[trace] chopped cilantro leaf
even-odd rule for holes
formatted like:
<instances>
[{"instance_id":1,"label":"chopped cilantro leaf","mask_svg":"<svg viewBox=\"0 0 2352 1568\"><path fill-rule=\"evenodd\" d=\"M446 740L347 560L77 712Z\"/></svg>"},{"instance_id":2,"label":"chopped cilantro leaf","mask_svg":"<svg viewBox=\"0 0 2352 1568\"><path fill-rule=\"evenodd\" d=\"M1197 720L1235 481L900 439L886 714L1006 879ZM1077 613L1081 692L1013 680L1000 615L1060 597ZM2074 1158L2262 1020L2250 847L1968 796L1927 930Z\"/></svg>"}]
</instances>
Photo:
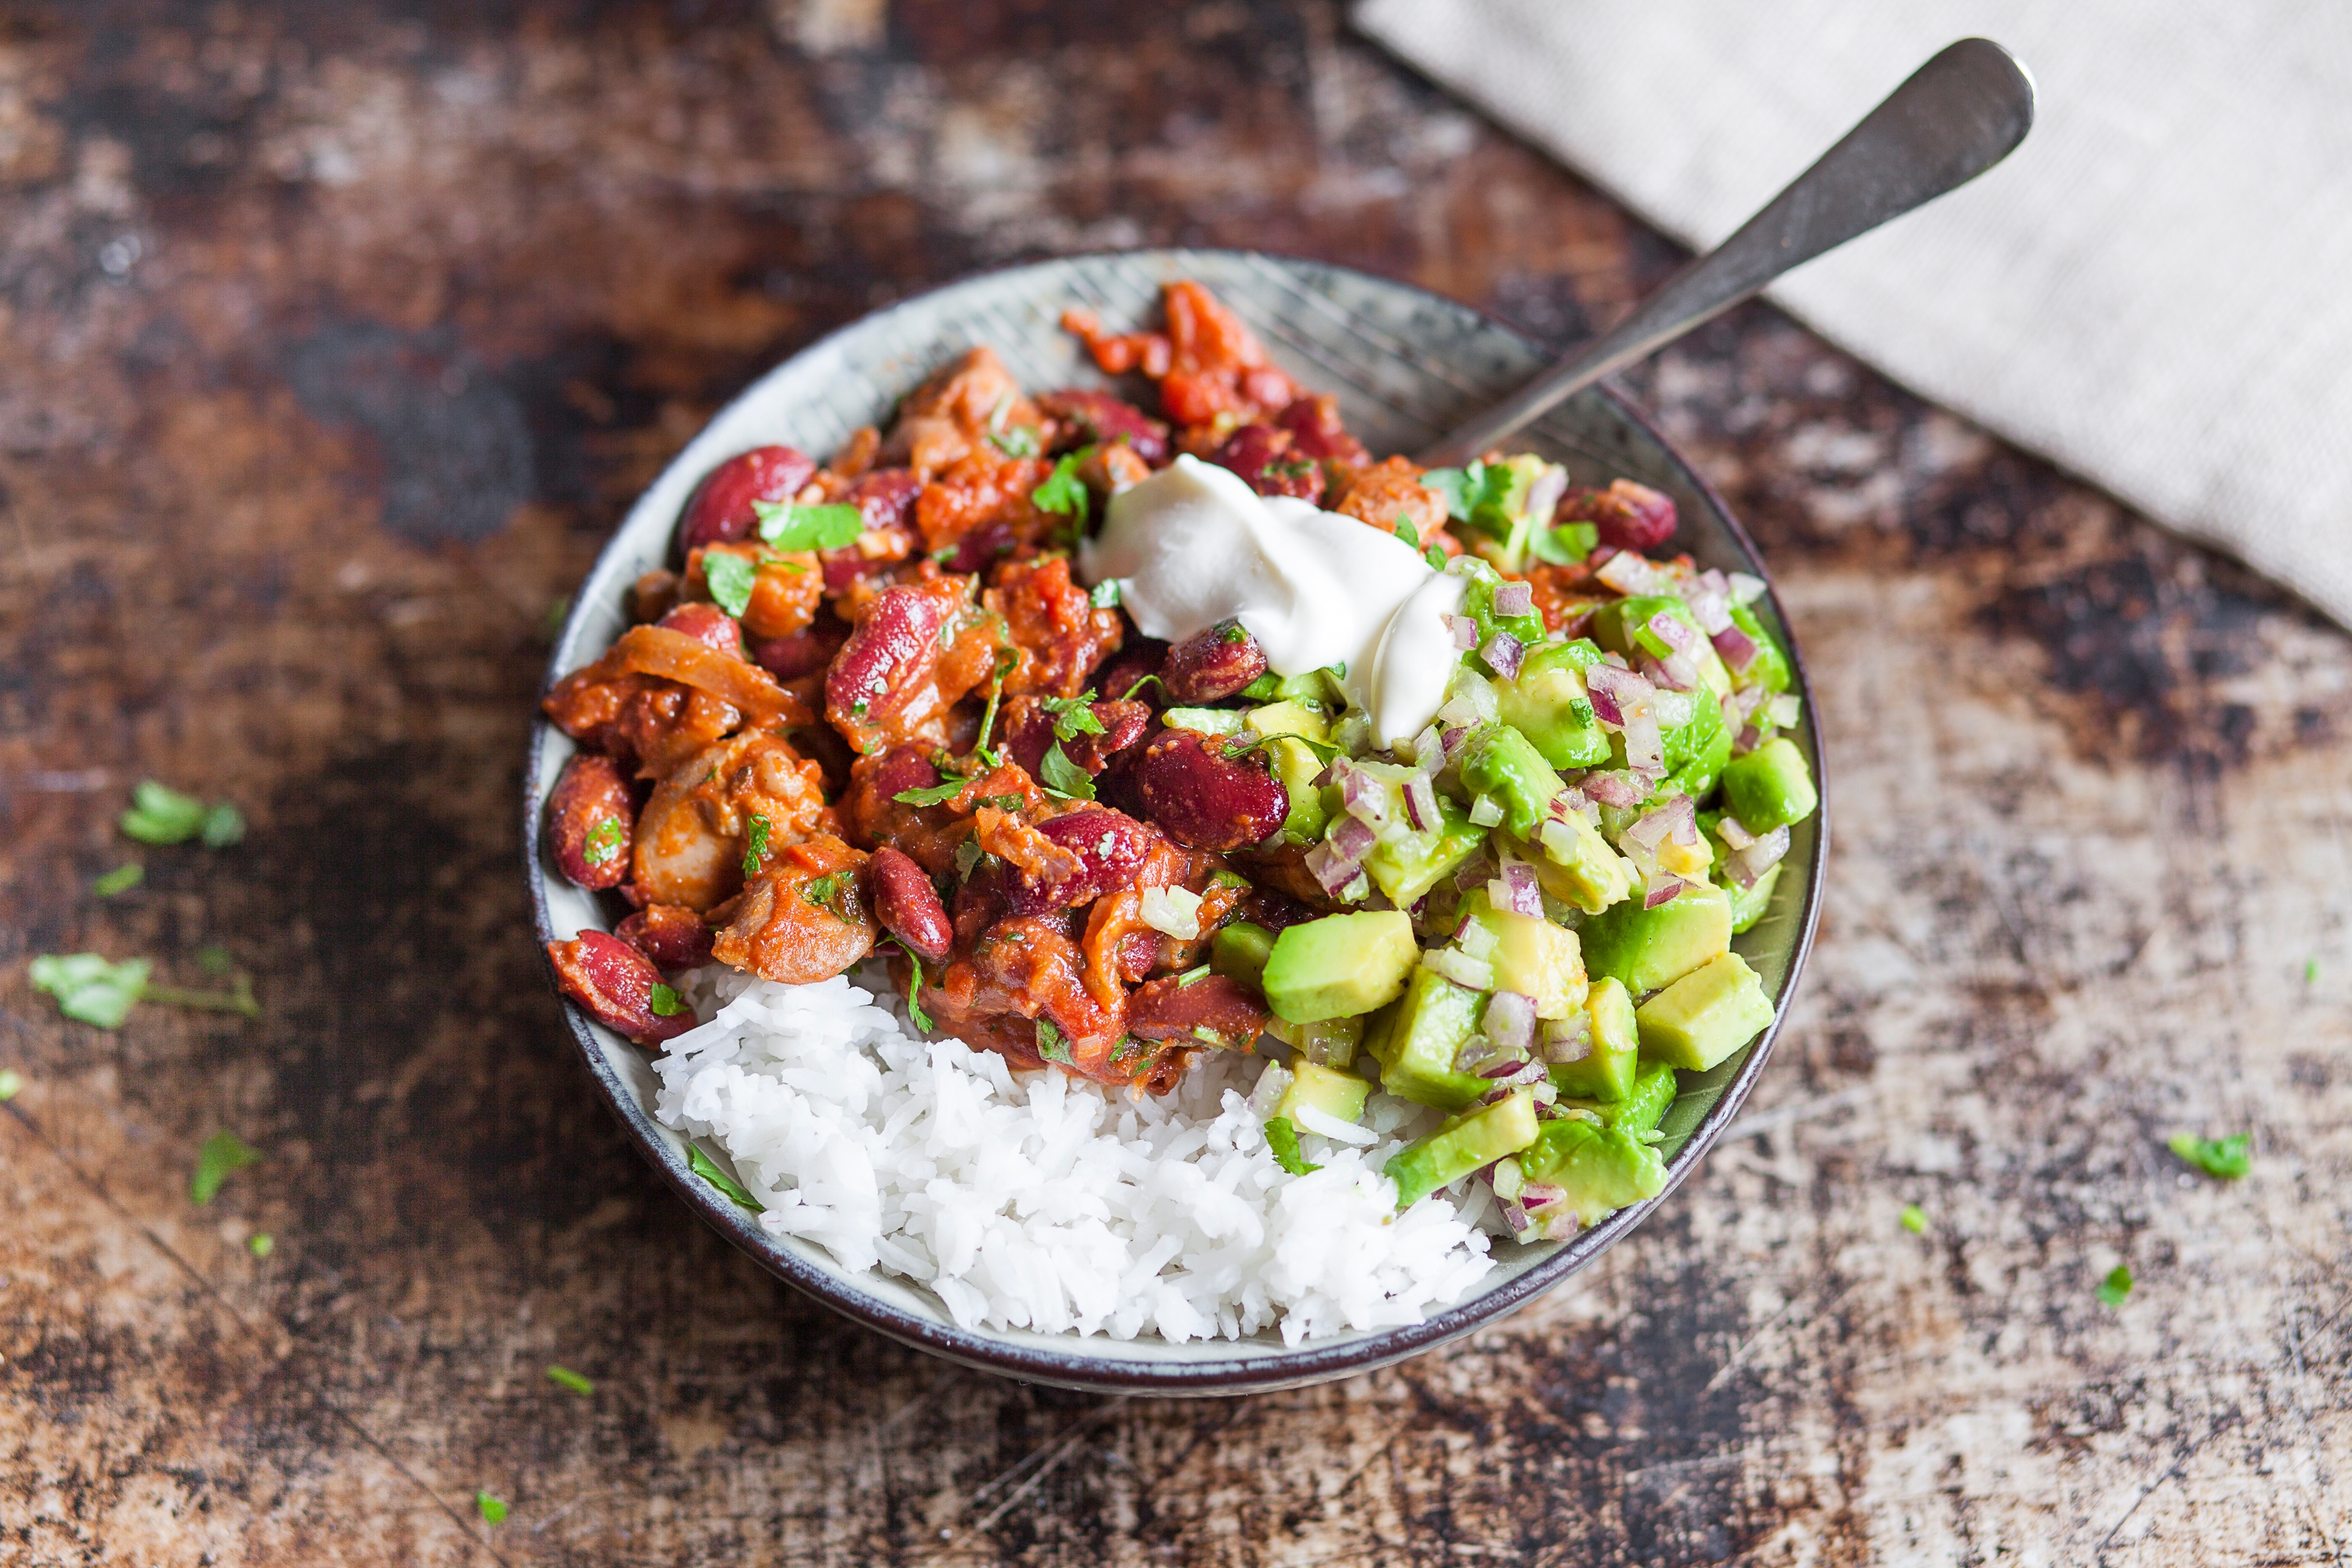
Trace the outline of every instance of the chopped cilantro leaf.
<instances>
[{"instance_id":1,"label":"chopped cilantro leaf","mask_svg":"<svg viewBox=\"0 0 2352 1568\"><path fill-rule=\"evenodd\" d=\"M1049 1018L1040 1017L1035 1025L1035 1047L1038 1056L1045 1060L1067 1066L1075 1064L1067 1039Z\"/></svg>"},{"instance_id":2,"label":"chopped cilantro leaf","mask_svg":"<svg viewBox=\"0 0 2352 1568\"><path fill-rule=\"evenodd\" d=\"M478 1491L475 1501L478 1513L485 1522L494 1526L504 1522L509 1515L509 1504L485 1489Z\"/></svg>"},{"instance_id":3,"label":"chopped cilantro leaf","mask_svg":"<svg viewBox=\"0 0 2352 1568\"><path fill-rule=\"evenodd\" d=\"M1149 1059L1158 1048L1150 1043L1138 1041L1131 1036L1123 1036L1113 1047L1108 1058L1109 1065L1118 1069L1126 1070L1137 1064Z\"/></svg>"},{"instance_id":4,"label":"chopped cilantro leaf","mask_svg":"<svg viewBox=\"0 0 2352 1568\"><path fill-rule=\"evenodd\" d=\"M1569 706L1570 713L1579 724L1589 727L1598 722L1597 714L1589 700L1581 698L1571 699Z\"/></svg>"},{"instance_id":5,"label":"chopped cilantro leaf","mask_svg":"<svg viewBox=\"0 0 2352 1568\"><path fill-rule=\"evenodd\" d=\"M1189 987L1211 973L1211 965L1202 964L1185 972L1175 977L1180 989Z\"/></svg>"},{"instance_id":6,"label":"chopped cilantro leaf","mask_svg":"<svg viewBox=\"0 0 2352 1568\"><path fill-rule=\"evenodd\" d=\"M544 644L551 645L559 640L572 607L572 595L566 595L556 599L544 613L538 629L538 640Z\"/></svg>"},{"instance_id":7,"label":"chopped cilantro leaf","mask_svg":"<svg viewBox=\"0 0 2352 1568\"><path fill-rule=\"evenodd\" d=\"M2228 1180L2241 1179L2251 1172L2250 1134L2237 1133L2215 1141L2183 1131L2173 1136L2167 1144L2170 1151L2182 1161L2212 1177Z\"/></svg>"},{"instance_id":8,"label":"chopped cilantro leaf","mask_svg":"<svg viewBox=\"0 0 2352 1568\"><path fill-rule=\"evenodd\" d=\"M1166 685L1157 674L1143 676L1133 683L1122 696L1121 700L1132 700L1135 697L1146 685L1156 684L1160 685L1164 693Z\"/></svg>"},{"instance_id":9,"label":"chopped cilantro leaf","mask_svg":"<svg viewBox=\"0 0 2352 1568\"><path fill-rule=\"evenodd\" d=\"M677 991L667 984L656 983L651 988L648 1005L652 1013L657 1016L676 1016L690 1011Z\"/></svg>"},{"instance_id":10,"label":"chopped cilantro leaf","mask_svg":"<svg viewBox=\"0 0 2352 1568\"><path fill-rule=\"evenodd\" d=\"M256 1233L248 1238L247 1246L250 1255L258 1259L269 1258L274 1250L274 1238L268 1233Z\"/></svg>"},{"instance_id":11,"label":"chopped cilantro leaf","mask_svg":"<svg viewBox=\"0 0 2352 1568\"><path fill-rule=\"evenodd\" d=\"M155 845L177 844L196 836L204 826L206 810L200 800L171 789L152 779L142 781L134 787L132 805L119 821L120 831L139 841Z\"/></svg>"},{"instance_id":12,"label":"chopped cilantro leaf","mask_svg":"<svg viewBox=\"0 0 2352 1568\"><path fill-rule=\"evenodd\" d=\"M753 815L749 819L747 847L741 864L743 876L751 877L758 874L767 855L772 829L770 822L764 816Z\"/></svg>"},{"instance_id":13,"label":"chopped cilantro leaf","mask_svg":"<svg viewBox=\"0 0 2352 1568\"><path fill-rule=\"evenodd\" d=\"M238 843L246 834L246 821L235 805L224 801L214 804L205 813L200 830L201 841L209 848L224 848Z\"/></svg>"},{"instance_id":14,"label":"chopped cilantro leaf","mask_svg":"<svg viewBox=\"0 0 2352 1568\"><path fill-rule=\"evenodd\" d=\"M1039 704L1055 717L1054 728L1058 740L1070 740L1081 733L1104 734L1105 727L1093 712L1090 705L1095 700L1095 692L1088 690L1076 698L1043 698Z\"/></svg>"},{"instance_id":15,"label":"chopped cilantro leaf","mask_svg":"<svg viewBox=\"0 0 2352 1568\"><path fill-rule=\"evenodd\" d=\"M764 1212L764 1205L736 1180L719 1168L698 1144L688 1143L690 1171L740 1206L755 1213ZM584 1387L577 1392L587 1392Z\"/></svg>"},{"instance_id":16,"label":"chopped cilantro leaf","mask_svg":"<svg viewBox=\"0 0 2352 1568\"><path fill-rule=\"evenodd\" d=\"M830 905L839 893L838 877L829 874L813 879L804 885L802 891L805 901L821 907Z\"/></svg>"},{"instance_id":17,"label":"chopped cilantro leaf","mask_svg":"<svg viewBox=\"0 0 2352 1568\"><path fill-rule=\"evenodd\" d=\"M844 548L855 542L864 529L863 514L857 506L846 504L797 504L753 501L758 536L772 548L786 552L819 551Z\"/></svg>"},{"instance_id":18,"label":"chopped cilantro leaf","mask_svg":"<svg viewBox=\"0 0 2352 1568\"><path fill-rule=\"evenodd\" d=\"M967 882L974 869L985 856L975 837L967 837L958 846L954 864L959 883Z\"/></svg>"},{"instance_id":19,"label":"chopped cilantro leaf","mask_svg":"<svg viewBox=\"0 0 2352 1568\"><path fill-rule=\"evenodd\" d=\"M119 1028L144 991L152 964L147 959L133 959L112 964L95 952L67 955L40 955L30 965L30 979L35 987L51 993L64 1016L108 1029Z\"/></svg>"},{"instance_id":20,"label":"chopped cilantro leaf","mask_svg":"<svg viewBox=\"0 0 2352 1568\"><path fill-rule=\"evenodd\" d=\"M1538 529L1531 535L1532 552L1538 560L1562 565L1580 563L1588 558L1599 542L1597 526L1589 522L1570 522L1548 529Z\"/></svg>"},{"instance_id":21,"label":"chopped cilantro leaf","mask_svg":"<svg viewBox=\"0 0 2352 1568\"><path fill-rule=\"evenodd\" d=\"M626 831L618 818L609 817L600 822L590 831L584 842L583 857L590 866L604 866L615 859L626 840Z\"/></svg>"},{"instance_id":22,"label":"chopped cilantro leaf","mask_svg":"<svg viewBox=\"0 0 2352 1568\"><path fill-rule=\"evenodd\" d=\"M943 803L961 792L970 781L966 778L947 775L938 784L902 791L892 797L896 802L919 806L927 806Z\"/></svg>"},{"instance_id":23,"label":"chopped cilantro leaf","mask_svg":"<svg viewBox=\"0 0 2352 1568\"><path fill-rule=\"evenodd\" d=\"M740 619L747 609L756 583L757 566L749 559L730 553L713 553L704 556L703 566L712 599L730 616Z\"/></svg>"},{"instance_id":24,"label":"chopped cilantro leaf","mask_svg":"<svg viewBox=\"0 0 2352 1568\"><path fill-rule=\"evenodd\" d=\"M178 987L151 984L142 987L139 999L161 1005L200 1010L231 1012L249 1018L260 1016L261 1010L253 994L249 977L240 973L232 976L231 990L226 993L198 992Z\"/></svg>"},{"instance_id":25,"label":"chopped cilantro leaf","mask_svg":"<svg viewBox=\"0 0 2352 1568\"><path fill-rule=\"evenodd\" d=\"M550 1364L545 1371L550 1380L572 1393L584 1396L593 1394L594 1385L592 1380L578 1372L558 1364Z\"/></svg>"},{"instance_id":26,"label":"chopped cilantro leaf","mask_svg":"<svg viewBox=\"0 0 2352 1568\"><path fill-rule=\"evenodd\" d=\"M1306 1161L1301 1153L1297 1131L1287 1118L1275 1117L1266 1121L1265 1129L1270 1151L1281 1168L1294 1176L1302 1176L1320 1169L1320 1165Z\"/></svg>"},{"instance_id":27,"label":"chopped cilantro leaf","mask_svg":"<svg viewBox=\"0 0 2352 1568\"><path fill-rule=\"evenodd\" d=\"M1220 628L1219 637L1221 642L1230 645L1238 644L1248 640L1251 634L1236 620L1227 622Z\"/></svg>"},{"instance_id":28,"label":"chopped cilantro leaf","mask_svg":"<svg viewBox=\"0 0 2352 1568\"><path fill-rule=\"evenodd\" d=\"M1061 458L1046 479L1031 493L1031 504L1039 510L1068 516L1082 529L1089 512L1091 498L1084 483L1076 477L1079 465L1097 449L1088 445Z\"/></svg>"},{"instance_id":29,"label":"chopped cilantro leaf","mask_svg":"<svg viewBox=\"0 0 2352 1568\"><path fill-rule=\"evenodd\" d=\"M1013 426L989 436L990 443L1006 456L1018 458L1027 458L1038 456L1041 449L1037 429L1034 426Z\"/></svg>"},{"instance_id":30,"label":"chopped cilantro leaf","mask_svg":"<svg viewBox=\"0 0 2352 1568\"><path fill-rule=\"evenodd\" d=\"M24 1085L24 1080L20 1074L14 1069L0 1069L0 1103L11 1100L20 1093Z\"/></svg>"},{"instance_id":31,"label":"chopped cilantro leaf","mask_svg":"<svg viewBox=\"0 0 2352 1568\"><path fill-rule=\"evenodd\" d=\"M1097 608L1109 608L1118 606L1122 601L1121 579L1106 579L1092 589L1089 595L1090 605Z\"/></svg>"},{"instance_id":32,"label":"chopped cilantro leaf","mask_svg":"<svg viewBox=\"0 0 2352 1568\"><path fill-rule=\"evenodd\" d=\"M1434 571L1443 572L1445 568L1447 562L1444 552L1433 544L1423 550L1423 562Z\"/></svg>"},{"instance_id":33,"label":"chopped cilantro leaf","mask_svg":"<svg viewBox=\"0 0 2352 1568\"><path fill-rule=\"evenodd\" d=\"M1049 793L1064 798L1095 799L1096 791L1093 777L1067 757L1058 738L1051 745L1041 761L1039 784Z\"/></svg>"},{"instance_id":34,"label":"chopped cilantro leaf","mask_svg":"<svg viewBox=\"0 0 2352 1568\"><path fill-rule=\"evenodd\" d=\"M2131 1293L2136 1282L2131 1269L2126 1266L2119 1264L2106 1275L2097 1289L2096 1297L2101 1303L2111 1308L2119 1307Z\"/></svg>"},{"instance_id":35,"label":"chopped cilantro leaf","mask_svg":"<svg viewBox=\"0 0 2352 1568\"><path fill-rule=\"evenodd\" d=\"M1419 534L1409 518L1401 511L1396 517L1393 531L1397 538L1410 547L1417 551L1421 548Z\"/></svg>"},{"instance_id":36,"label":"chopped cilantro leaf","mask_svg":"<svg viewBox=\"0 0 2352 1568\"><path fill-rule=\"evenodd\" d=\"M190 1190L191 1200L198 1205L209 1205L231 1173L257 1163L262 1156L232 1132L223 1131L213 1133L201 1147Z\"/></svg>"},{"instance_id":37,"label":"chopped cilantro leaf","mask_svg":"<svg viewBox=\"0 0 2352 1568\"><path fill-rule=\"evenodd\" d=\"M2306 984L2316 984L2320 979L2321 970L2320 961L2315 955L2307 959L2304 970L2304 978Z\"/></svg>"},{"instance_id":38,"label":"chopped cilantro leaf","mask_svg":"<svg viewBox=\"0 0 2352 1568\"><path fill-rule=\"evenodd\" d=\"M1475 460L1461 469L1432 469L1420 476L1420 483L1444 496L1451 517L1456 521L1474 522L1481 507L1500 508L1508 498L1516 478L1507 465L1489 465Z\"/></svg>"},{"instance_id":39,"label":"chopped cilantro leaf","mask_svg":"<svg viewBox=\"0 0 2352 1568\"><path fill-rule=\"evenodd\" d=\"M234 962L226 945L212 943L199 948L195 955L198 966L210 974L226 974L230 970Z\"/></svg>"},{"instance_id":40,"label":"chopped cilantro leaf","mask_svg":"<svg viewBox=\"0 0 2352 1568\"><path fill-rule=\"evenodd\" d=\"M933 1026L932 1021L920 1004L919 997L923 984L922 961L919 955L901 940L898 944L908 958L910 965L910 973L906 998L908 1015L918 1028L928 1034Z\"/></svg>"},{"instance_id":41,"label":"chopped cilantro leaf","mask_svg":"<svg viewBox=\"0 0 2352 1568\"><path fill-rule=\"evenodd\" d=\"M1906 1230L1915 1235L1924 1235L1929 1227L1928 1216L1924 1209L1915 1204L1906 1205L1900 1213L1900 1223Z\"/></svg>"},{"instance_id":42,"label":"chopped cilantro leaf","mask_svg":"<svg viewBox=\"0 0 2352 1568\"><path fill-rule=\"evenodd\" d=\"M132 860L96 879L93 884L93 891L100 897L112 897L137 886L143 880L143 865Z\"/></svg>"},{"instance_id":43,"label":"chopped cilantro leaf","mask_svg":"<svg viewBox=\"0 0 2352 1568\"><path fill-rule=\"evenodd\" d=\"M975 756L984 754L992 738L1005 678L1018 667L1020 656L1013 648L1000 648L993 667L989 693L974 746Z\"/></svg>"}]
</instances>

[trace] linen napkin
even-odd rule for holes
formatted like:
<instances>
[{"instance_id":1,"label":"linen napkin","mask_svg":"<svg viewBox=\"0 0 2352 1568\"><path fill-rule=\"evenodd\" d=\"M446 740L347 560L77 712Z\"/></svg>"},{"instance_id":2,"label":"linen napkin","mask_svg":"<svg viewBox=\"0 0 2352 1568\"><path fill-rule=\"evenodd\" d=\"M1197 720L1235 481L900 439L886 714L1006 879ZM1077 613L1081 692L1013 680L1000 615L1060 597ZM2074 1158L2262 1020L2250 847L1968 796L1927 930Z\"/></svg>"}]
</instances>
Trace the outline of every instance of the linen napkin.
<instances>
[{"instance_id":1,"label":"linen napkin","mask_svg":"<svg viewBox=\"0 0 2352 1568\"><path fill-rule=\"evenodd\" d=\"M1716 244L1937 48L1965 36L1993 37L2026 63L2040 89L2037 126L2018 153L1971 184L1795 272L1772 290L1785 309L1899 381L2091 479L2160 522L2234 553L2352 626L2352 7L2338 0L1362 0L1354 16L1361 30L1600 184L1661 229L1700 249Z\"/></svg>"}]
</instances>

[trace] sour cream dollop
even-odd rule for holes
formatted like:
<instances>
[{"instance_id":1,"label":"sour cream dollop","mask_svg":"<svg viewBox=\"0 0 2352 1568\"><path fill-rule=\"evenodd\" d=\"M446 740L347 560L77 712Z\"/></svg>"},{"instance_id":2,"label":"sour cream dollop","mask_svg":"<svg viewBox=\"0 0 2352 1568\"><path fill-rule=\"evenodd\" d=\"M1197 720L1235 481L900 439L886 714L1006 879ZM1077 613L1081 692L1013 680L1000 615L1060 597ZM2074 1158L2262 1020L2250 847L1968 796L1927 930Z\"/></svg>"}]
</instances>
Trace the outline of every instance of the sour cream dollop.
<instances>
[{"instance_id":1,"label":"sour cream dollop","mask_svg":"<svg viewBox=\"0 0 2352 1568\"><path fill-rule=\"evenodd\" d=\"M1123 605L1144 634L1177 643L1228 618L1236 619L1263 647L1272 670L1286 677L1344 664L1342 689L1349 705L1366 717L1382 746L1413 736L1434 719L1460 656L1445 617L1459 612L1467 584L1460 577L1433 571L1417 551L1394 535L1290 497L1259 497L1237 474L1182 455L1172 465L1111 498L1101 532L1080 550L1079 574L1089 585L1116 578Z\"/></svg>"}]
</instances>

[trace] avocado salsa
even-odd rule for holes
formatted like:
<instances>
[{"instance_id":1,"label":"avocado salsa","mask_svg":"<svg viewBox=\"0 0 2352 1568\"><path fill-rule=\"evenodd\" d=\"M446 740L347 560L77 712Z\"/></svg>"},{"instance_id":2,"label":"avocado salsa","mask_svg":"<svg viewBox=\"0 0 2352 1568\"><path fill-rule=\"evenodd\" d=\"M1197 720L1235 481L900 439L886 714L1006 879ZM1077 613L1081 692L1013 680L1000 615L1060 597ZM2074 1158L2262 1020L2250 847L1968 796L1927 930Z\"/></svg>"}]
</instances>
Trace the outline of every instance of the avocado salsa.
<instances>
[{"instance_id":1,"label":"avocado salsa","mask_svg":"<svg viewBox=\"0 0 2352 1568\"><path fill-rule=\"evenodd\" d=\"M1817 808L1787 656L1755 613L1762 583L1661 554L1676 527L1672 500L1622 478L1593 489L1538 456L1496 453L1454 471L1373 458L1206 289L1170 284L1165 329L1110 335L1080 311L1065 317L1105 372L1149 381L1161 418L1101 390L1024 394L987 349L975 349L908 396L888 435L862 430L824 468L788 447L758 447L714 469L681 517L676 563L635 584L631 631L548 695L545 710L580 745L548 802L549 851L562 874L626 907L614 929L548 945L562 992L617 1032L655 1049L696 1023L669 982L713 962L793 984L827 980L886 948L912 1019L1012 1060L1161 1092L1204 1050L1272 1051L1253 1100L1285 1169L1309 1170L1298 1135L1357 1142L1372 1087L1444 1115L1387 1163L1401 1208L1471 1176L1488 1184L1516 1235L1553 1240L1664 1190L1657 1130L1685 1072L1714 1068L1771 1022L1772 1001L1730 942L1763 917L1795 827ZM1109 576L1104 542L1123 511L1132 536L1155 493L1269 552L1247 581L1155 583L1148 564ZM1364 615L1365 653L1318 668L1317 554L1367 552L1400 608ZM1297 571L1276 616L1263 583L1289 551Z\"/></svg>"}]
</instances>

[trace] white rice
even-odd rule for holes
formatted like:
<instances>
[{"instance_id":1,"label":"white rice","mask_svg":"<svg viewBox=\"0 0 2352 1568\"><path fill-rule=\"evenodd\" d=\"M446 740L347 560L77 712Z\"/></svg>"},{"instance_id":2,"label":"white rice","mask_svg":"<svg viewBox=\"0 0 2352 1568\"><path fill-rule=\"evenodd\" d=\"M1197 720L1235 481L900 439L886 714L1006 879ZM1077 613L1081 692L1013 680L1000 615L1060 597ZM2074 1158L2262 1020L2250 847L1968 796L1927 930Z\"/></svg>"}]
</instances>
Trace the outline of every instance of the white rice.
<instances>
[{"instance_id":1,"label":"white rice","mask_svg":"<svg viewBox=\"0 0 2352 1568\"><path fill-rule=\"evenodd\" d=\"M1166 1098L1107 1088L1050 1069L1015 1074L997 1054L910 1036L894 1009L846 977L795 988L715 967L687 977L684 992L704 1022L656 1058L657 1116L668 1126L727 1152L770 1232L818 1244L852 1273L880 1268L929 1288L960 1325L1169 1340L1234 1339L1277 1327L1286 1342L1412 1323L1463 1297L1491 1270L1483 1188L1437 1194L1399 1215L1382 1164L1431 1114L1375 1093L1353 1142L1303 1131L1302 1153L1323 1169L1294 1178L1276 1165L1247 1096L1265 1063L1241 1053L1206 1053Z\"/></svg>"}]
</instances>

